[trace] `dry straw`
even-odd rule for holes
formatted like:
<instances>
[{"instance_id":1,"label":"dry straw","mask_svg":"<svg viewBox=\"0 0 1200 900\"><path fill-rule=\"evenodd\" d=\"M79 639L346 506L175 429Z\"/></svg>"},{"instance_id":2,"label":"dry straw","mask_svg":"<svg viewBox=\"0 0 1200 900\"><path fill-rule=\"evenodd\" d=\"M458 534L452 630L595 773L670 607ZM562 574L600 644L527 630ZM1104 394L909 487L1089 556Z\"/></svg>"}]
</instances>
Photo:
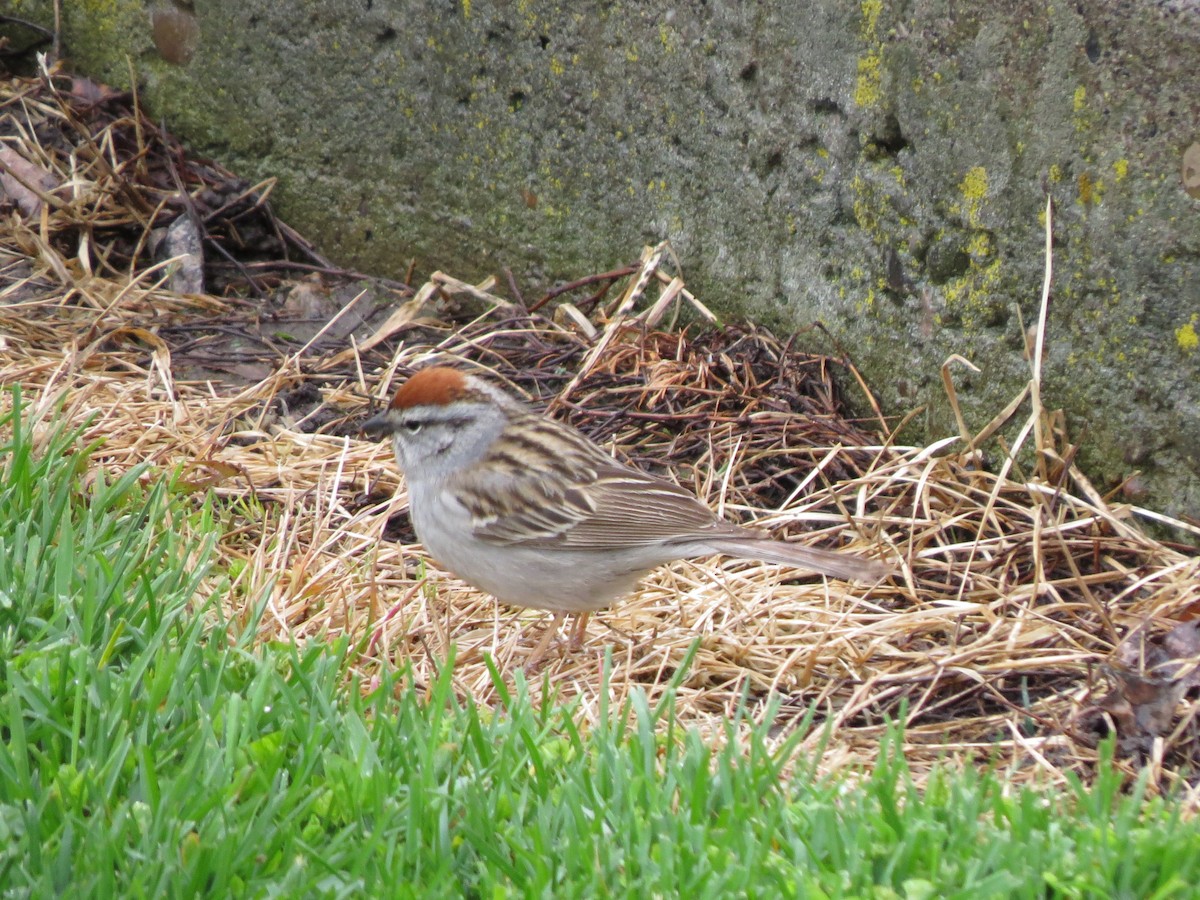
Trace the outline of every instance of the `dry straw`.
<instances>
[{"instance_id":1,"label":"dry straw","mask_svg":"<svg viewBox=\"0 0 1200 900\"><path fill-rule=\"evenodd\" d=\"M722 326L686 287L664 246L647 249L636 264L579 285L595 292L547 318L498 295L493 282L473 286L438 273L415 293L399 291L381 323L354 338L330 340L331 328L282 352L257 327L262 304L163 290L171 266L146 260L151 230L181 213L176 185L161 175L172 159L194 200L228 173L183 158L138 112L134 98L80 100L80 86L47 74L0 85L0 173L10 175L0 237L0 380L22 388L41 435L57 422L83 426L95 472L149 464L148 478L171 471L196 500L211 492L226 526L217 569L230 579L225 610L236 628L250 621L250 602L266 597L261 640L328 641L347 634L355 648L351 672L366 684L384 667L407 667L418 690L430 684L456 644L454 682L460 694L486 704L497 700L487 657L511 680L549 617L503 607L436 568L407 530L405 489L386 446L359 439L355 426L407 373L434 360L485 369L637 464L677 477L729 516L816 544L889 557L899 563L896 579L870 589L766 565L717 559L662 568L628 599L591 620L581 653L552 649L535 694L548 685L586 721L599 714L603 689L617 705L636 687L657 698L697 641L699 647L678 691L680 718L714 736L744 697L758 714L776 699L781 733L813 707L819 727L808 743L824 746L823 770L870 764L888 720L905 720L904 749L919 778L940 757L993 762L1019 780L1055 781L1091 771L1099 736L1118 728L1124 767L1150 766L1153 789L1189 780L1197 759L1196 709L1186 630L1200 609L1196 556L1143 534L1134 508L1110 503L1077 471L1058 416L1044 408L1040 385L1050 271L1032 341L1030 385L989 426L926 446L901 446L880 416L868 427L841 419L838 383L862 384L851 364L802 352L762 330ZM242 329L258 378L199 378L191 362L229 329ZM261 191L225 192L241 202L204 221L212 233L263 207ZM451 305L475 309L470 320L443 321ZM942 374L956 410L950 360ZM612 676L602 682L604 653L612 652Z\"/></svg>"}]
</instances>

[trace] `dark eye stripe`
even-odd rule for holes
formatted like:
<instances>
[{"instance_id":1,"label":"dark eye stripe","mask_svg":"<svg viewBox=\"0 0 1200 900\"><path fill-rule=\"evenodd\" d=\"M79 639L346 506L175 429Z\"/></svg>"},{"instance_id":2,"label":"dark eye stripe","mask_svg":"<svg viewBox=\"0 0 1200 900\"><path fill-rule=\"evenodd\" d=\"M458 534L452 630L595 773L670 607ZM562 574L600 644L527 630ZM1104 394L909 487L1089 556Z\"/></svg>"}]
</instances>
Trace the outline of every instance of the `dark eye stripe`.
<instances>
[{"instance_id":1,"label":"dark eye stripe","mask_svg":"<svg viewBox=\"0 0 1200 900\"><path fill-rule=\"evenodd\" d=\"M427 426L445 425L457 429L462 428L470 424L473 420L469 418L461 417L448 418L437 415L425 417L404 417L399 426L414 433Z\"/></svg>"}]
</instances>

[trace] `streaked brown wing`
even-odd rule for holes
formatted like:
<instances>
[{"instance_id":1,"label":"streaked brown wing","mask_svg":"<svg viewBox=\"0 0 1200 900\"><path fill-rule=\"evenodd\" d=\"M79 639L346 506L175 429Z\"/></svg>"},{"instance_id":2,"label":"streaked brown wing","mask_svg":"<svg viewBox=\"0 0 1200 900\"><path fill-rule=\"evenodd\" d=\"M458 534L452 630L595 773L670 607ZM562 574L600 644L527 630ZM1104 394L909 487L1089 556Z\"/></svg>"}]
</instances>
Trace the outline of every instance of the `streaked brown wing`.
<instances>
[{"instance_id":1,"label":"streaked brown wing","mask_svg":"<svg viewBox=\"0 0 1200 900\"><path fill-rule=\"evenodd\" d=\"M512 418L513 427L500 434L478 465L457 472L449 481L446 488L466 507L472 518L475 536L502 545L533 544L555 540L593 512L586 495L570 490L577 479L595 480L598 469L614 464L602 451L574 429L562 427L528 411L517 411Z\"/></svg>"},{"instance_id":2,"label":"streaked brown wing","mask_svg":"<svg viewBox=\"0 0 1200 900\"><path fill-rule=\"evenodd\" d=\"M591 513L585 496L567 489L563 478L556 474L535 475L527 469L475 470L461 473L453 479L450 489L471 514L474 534L483 540L503 545L524 545L535 546L543 542L558 542L560 535L571 530Z\"/></svg>"},{"instance_id":3,"label":"streaked brown wing","mask_svg":"<svg viewBox=\"0 0 1200 900\"><path fill-rule=\"evenodd\" d=\"M687 490L611 460L585 469L590 479L584 486L568 480L558 471L535 476L527 470L491 471L487 478L461 476L454 485L456 495L465 503L475 519L475 535L498 544L590 550L603 550L650 545L664 541L664 537L746 536L744 531L718 518Z\"/></svg>"},{"instance_id":4,"label":"streaked brown wing","mask_svg":"<svg viewBox=\"0 0 1200 900\"><path fill-rule=\"evenodd\" d=\"M690 492L681 487L638 471L621 467L601 472L591 487L590 494L596 508L593 514L581 520L569 531L562 535L562 545L578 549L600 549L651 545L670 539L682 540L718 536L747 536L739 528L720 519Z\"/></svg>"}]
</instances>

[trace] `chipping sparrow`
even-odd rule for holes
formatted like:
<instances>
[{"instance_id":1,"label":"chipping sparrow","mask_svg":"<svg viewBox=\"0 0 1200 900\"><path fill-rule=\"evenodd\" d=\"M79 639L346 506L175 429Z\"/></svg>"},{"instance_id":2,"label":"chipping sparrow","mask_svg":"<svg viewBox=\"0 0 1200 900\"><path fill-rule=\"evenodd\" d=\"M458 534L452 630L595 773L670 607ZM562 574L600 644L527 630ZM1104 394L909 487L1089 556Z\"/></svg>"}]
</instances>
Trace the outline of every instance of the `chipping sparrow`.
<instances>
[{"instance_id":1,"label":"chipping sparrow","mask_svg":"<svg viewBox=\"0 0 1200 900\"><path fill-rule=\"evenodd\" d=\"M845 579L878 580L890 572L891 566L861 557L780 541L721 519L686 489L623 464L572 427L536 413L489 382L446 366L422 369L400 387L387 410L363 423L367 435L391 438L395 455L407 481L411 517L416 533L434 559L457 576L508 604L554 611L555 620L528 661L534 664L567 612L586 613L609 605L655 567L678 559L719 554L798 567ZM582 637L583 620L576 627L575 644Z\"/></svg>"}]
</instances>

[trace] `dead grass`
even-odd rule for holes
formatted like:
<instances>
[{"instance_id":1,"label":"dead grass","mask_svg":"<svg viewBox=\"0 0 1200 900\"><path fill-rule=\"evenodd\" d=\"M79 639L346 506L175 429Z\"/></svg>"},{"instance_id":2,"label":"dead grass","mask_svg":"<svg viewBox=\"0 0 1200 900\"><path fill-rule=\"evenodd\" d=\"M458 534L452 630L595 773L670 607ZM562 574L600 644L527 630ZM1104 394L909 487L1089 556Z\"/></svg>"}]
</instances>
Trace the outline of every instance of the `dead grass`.
<instances>
[{"instance_id":1,"label":"dead grass","mask_svg":"<svg viewBox=\"0 0 1200 900\"><path fill-rule=\"evenodd\" d=\"M248 622L247 598L269 597L261 640L329 641L346 634L357 649L352 669L367 685L381 667L410 666L414 685L426 687L457 644L454 679L461 696L495 702L487 655L511 678L549 617L502 607L437 569L406 529L404 488L387 447L358 439L355 426L408 372L435 359L482 367L639 464L671 472L731 517L898 561L895 580L869 589L752 563L711 560L660 569L629 599L592 620L582 653L551 652L545 681L561 699L578 699L584 719L599 714L603 654L611 649L610 703L639 688L656 698L698 640L698 649L678 692L681 719L715 735L744 696L757 708L778 698L782 730L813 706L828 729L824 769L870 764L889 718L907 722L905 752L918 775L943 756L995 761L1019 781L1088 776L1100 735L1117 730L1125 767L1150 765L1152 788L1192 784L1199 759L1190 629L1200 609L1200 562L1191 550L1147 537L1131 507L1109 504L1077 470L1059 418L1041 405L1039 364L1031 366L1030 386L985 429L925 446L902 446L881 416L868 427L844 421L833 370L855 383L852 364L799 351L762 330L719 326L666 263L664 246L646 250L637 264L580 286L596 293L545 318L501 297L491 282L473 287L438 273L416 293L397 290L385 323L335 347L316 339L287 352L270 352L267 376L244 384L185 377L175 356L219 327L252 327L259 308L242 300L167 292L161 284L171 267L145 259L151 231L187 206L161 177L167 137L152 135L131 98L85 101L46 78L0 84L0 171L29 186L0 205L0 382L20 386L42 429L84 422L95 472L148 464L152 473L178 472L181 490L213 494L229 529L218 547L234 621ZM1046 334L1044 313L1029 354L1039 361ZM189 162L181 182L199 195L197 168ZM471 320L443 321L450 307L474 309ZM678 327L671 321L683 310L700 326ZM261 212L261 195L251 192L241 199ZM955 402L947 361L948 402Z\"/></svg>"}]
</instances>

